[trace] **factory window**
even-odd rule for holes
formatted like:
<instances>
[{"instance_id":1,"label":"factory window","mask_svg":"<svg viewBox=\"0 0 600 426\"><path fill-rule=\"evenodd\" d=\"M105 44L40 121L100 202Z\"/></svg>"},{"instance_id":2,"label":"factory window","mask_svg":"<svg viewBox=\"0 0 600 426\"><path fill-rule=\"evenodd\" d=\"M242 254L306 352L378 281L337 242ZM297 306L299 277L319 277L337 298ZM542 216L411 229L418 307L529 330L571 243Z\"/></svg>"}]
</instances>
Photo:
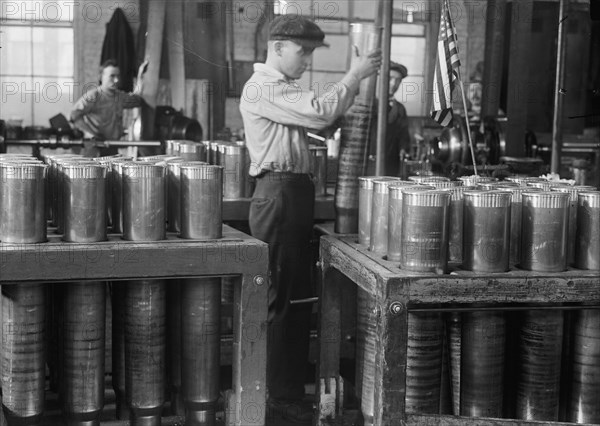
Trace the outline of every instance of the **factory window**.
<instances>
[{"instance_id":1,"label":"factory window","mask_svg":"<svg viewBox=\"0 0 600 426\"><path fill-rule=\"evenodd\" d=\"M74 101L74 51L73 28L74 1L30 1L15 2L4 1L0 7L0 18L2 29L0 36L0 72L2 105L1 118L25 126L36 125L49 126L48 119L59 113L68 114Z\"/></svg>"}]
</instances>

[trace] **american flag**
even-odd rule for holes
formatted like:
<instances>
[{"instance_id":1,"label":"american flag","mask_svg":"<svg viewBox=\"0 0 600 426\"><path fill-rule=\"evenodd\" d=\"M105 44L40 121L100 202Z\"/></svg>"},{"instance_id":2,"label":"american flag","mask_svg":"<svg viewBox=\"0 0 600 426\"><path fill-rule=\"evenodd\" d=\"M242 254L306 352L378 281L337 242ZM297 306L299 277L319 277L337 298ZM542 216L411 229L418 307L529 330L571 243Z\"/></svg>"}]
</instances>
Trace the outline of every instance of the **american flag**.
<instances>
[{"instance_id":1,"label":"american flag","mask_svg":"<svg viewBox=\"0 0 600 426\"><path fill-rule=\"evenodd\" d=\"M454 87L454 83L458 76L458 70L460 66L460 62L458 54L457 38L451 18L449 9L448 0L442 0L442 6L438 42L438 46L437 58L433 83L433 103L431 115L434 120L445 127L451 124L453 116L452 109L452 94Z\"/></svg>"}]
</instances>

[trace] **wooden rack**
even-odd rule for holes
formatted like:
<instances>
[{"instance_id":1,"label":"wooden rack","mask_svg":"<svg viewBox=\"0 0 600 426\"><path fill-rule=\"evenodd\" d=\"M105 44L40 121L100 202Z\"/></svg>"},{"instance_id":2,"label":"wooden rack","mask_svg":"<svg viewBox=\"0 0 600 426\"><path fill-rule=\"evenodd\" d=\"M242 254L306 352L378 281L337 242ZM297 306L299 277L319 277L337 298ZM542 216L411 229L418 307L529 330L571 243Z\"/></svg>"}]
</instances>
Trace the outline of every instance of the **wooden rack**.
<instances>
[{"instance_id":1,"label":"wooden rack","mask_svg":"<svg viewBox=\"0 0 600 426\"><path fill-rule=\"evenodd\" d=\"M109 235L108 241L95 243L69 243L61 241L59 235L48 235L49 242L38 244L16 244L0 243L0 285L16 285L20 283L101 280L113 281L118 280L220 276L239 276L234 290L233 371L232 391L225 407L226 425L264 425L266 408L266 338L268 271L268 248L266 244L228 226L223 226L223 239L205 241L180 239L174 234L168 234L166 240L151 242L137 242L121 240L120 235Z\"/></svg>"},{"instance_id":2,"label":"wooden rack","mask_svg":"<svg viewBox=\"0 0 600 426\"><path fill-rule=\"evenodd\" d=\"M532 306L563 308L572 304L598 307L600 303L600 274L596 271L570 270L559 273L536 273L515 269L505 273L489 274L475 273L454 268L447 274L416 273L399 269L396 263L390 262L360 246L353 235L322 237L320 241L322 280L319 327L320 345L318 372L319 424L328 424L328 419L340 418L342 409L342 395L339 380L341 331L341 296L342 288L339 274L343 274L372 297L376 307L376 344L374 414L374 424L379 426L418 425L538 425L544 422L504 419L471 418L458 416L413 414L405 412L408 312L431 309L451 311L455 309L493 310L498 308Z\"/></svg>"}]
</instances>

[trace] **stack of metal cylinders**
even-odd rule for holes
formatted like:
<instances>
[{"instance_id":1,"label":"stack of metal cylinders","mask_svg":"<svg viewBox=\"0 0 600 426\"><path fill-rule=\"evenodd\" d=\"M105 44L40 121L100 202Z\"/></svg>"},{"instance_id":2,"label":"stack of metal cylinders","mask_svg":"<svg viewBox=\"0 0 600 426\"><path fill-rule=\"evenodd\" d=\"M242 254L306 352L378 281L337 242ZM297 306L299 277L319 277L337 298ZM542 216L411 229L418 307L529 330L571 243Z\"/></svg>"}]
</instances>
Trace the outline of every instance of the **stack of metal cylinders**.
<instances>
[{"instance_id":1,"label":"stack of metal cylinders","mask_svg":"<svg viewBox=\"0 0 600 426\"><path fill-rule=\"evenodd\" d=\"M463 260L463 218L464 204L463 199L464 191L476 189L474 187L458 186L446 189L450 194L450 200L448 224L449 231L448 242L448 261L451 262L461 264Z\"/></svg>"},{"instance_id":2,"label":"stack of metal cylinders","mask_svg":"<svg viewBox=\"0 0 600 426\"><path fill-rule=\"evenodd\" d=\"M327 147L325 146L310 145L309 150L311 154L311 171L315 184L315 193L317 197L320 196L327 195ZM359 190L359 199L360 197L360 188Z\"/></svg>"},{"instance_id":3,"label":"stack of metal cylinders","mask_svg":"<svg viewBox=\"0 0 600 426\"><path fill-rule=\"evenodd\" d=\"M62 157L54 160L56 171L55 177L56 179L54 183L56 190L56 234L64 234L65 220L65 208L66 204L65 199L65 189L67 178L64 171L71 165L98 165L91 158L77 157Z\"/></svg>"},{"instance_id":4,"label":"stack of metal cylinders","mask_svg":"<svg viewBox=\"0 0 600 426\"><path fill-rule=\"evenodd\" d=\"M536 192L541 190L524 186L504 186L499 189L512 193L511 202L510 219L511 223L510 230L510 249L509 262L512 267L520 263L521 253L521 237L522 215L522 194L525 192Z\"/></svg>"},{"instance_id":5,"label":"stack of metal cylinders","mask_svg":"<svg viewBox=\"0 0 600 426\"><path fill-rule=\"evenodd\" d=\"M575 313L572 329L572 371L570 381L570 399L567 414L567 421L581 423L600 423L600 405L597 401L600 397L600 354L600 309L585 309ZM600 191L578 192L577 211L577 223L575 253L575 267L586 270L600 271Z\"/></svg>"},{"instance_id":6,"label":"stack of metal cylinders","mask_svg":"<svg viewBox=\"0 0 600 426\"><path fill-rule=\"evenodd\" d=\"M388 187L394 182L399 182L399 178L387 177L383 177L378 179L373 180L370 232L370 237L369 250L374 252L383 254L387 253L388 237L388 225L389 191Z\"/></svg>"},{"instance_id":7,"label":"stack of metal cylinders","mask_svg":"<svg viewBox=\"0 0 600 426\"><path fill-rule=\"evenodd\" d=\"M348 234L357 232L358 226L358 177L364 174L364 169L366 165L367 146L371 127L376 125L373 119L373 101L375 93L376 76L361 80L359 92L353 105L344 116L344 123L342 127L339 158L339 164L334 201L336 219L334 228L336 233ZM360 23L362 24L352 24L350 34L351 44L358 51L358 55L365 55L379 47L381 36L381 28L374 25ZM359 59L353 55L353 62Z\"/></svg>"},{"instance_id":8,"label":"stack of metal cylinders","mask_svg":"<svg viewBox=\"0 0 600 426\"><path fill-rule=\"evenodd\" d=\"M400 263L402 255L401 251L402 241L402 237L403 207L403 189L413 189L421 191L426 191L434 188L432 186L418 185L413 184L407 181L395 181L388 185L387 232L387 260Z\"/></svg>"},{"instance_id":9,"label":"stack of metal cylinders","mask_svg":"<svg viewBox=\"0 0 600 426\"><path fill-rule=\"evenodd\" d=\"M362 176L358 178L359 182L359 193L358 195L359 199L358 222L358 243L369 248L370 242L370 238L372 214L373 180L383 178L379 176Z\"/></svg>"},{"instance_id":10,"label":"stack of metal cylinders","mask_svg":"<svg viewBox=\"0 0 600 426\"><path fill-rule=\"evenodd\" d=\"M504 370L504 356L506 333L506 319L502 312L466 312L462 317L460 390L460 415L472 416L501 417L503 412ZM463 193L463 268L477 272L503 272L509 270L509 249L511 194L503 191L470 190Z\"/></svg>"},{"instance_id":11,"label":"stack of metal cylinders","mask_svg":"<svg viewBox=\"0 0 600 426\"><path fill-rule=\"evenodd\" d=\"M43 284L37 283L18 284L2 283L2 320L3 330L1 362L2 366L2 404L9 424L38 424L44 409L45 370L44 346L45 342L45 293ZM8 243L30 244L44 242L46 238L46 212L44 202L45 185L44 178L48 167L39 163L20 159L12 162L6 155L0 163L0 241Z\"/></svg>"},{"instance_id":12,"label":"stack of metal cylinders","mask_svg":"<svg viewBox=\"0 0 600 426\"><path fill-rule=\"evenodd\" d=\"M181 280L181 379L182 395L185 408L186 425L215 425L216 411L216 403L219 396L220 334L221 278L199 278ZM181 237L191 239L213 239L222 237L221 213L223 193L223 167L215 165L205 165L184 163L180 166L181 218Z\"/></svg>"},{"instance_id":13,"label":"stack of metal cylinders","mask_svg":"<svg viewBox=\"0 0 600 426\"><path fill-rule=\"evenodd\" d=\"M131 425L160 426L163 405L165 401L166 377L166 280L138 280L121 283L113 283L113 300L123 299L123 305L116 303L113 309L117 310L116 319L121 315L124 322L125 393ZM157 241L165 239L165 210L166 170L165 166L144 162L122 164L123 214L123 238L132 241Z\"/></svg>"}]
</instances>

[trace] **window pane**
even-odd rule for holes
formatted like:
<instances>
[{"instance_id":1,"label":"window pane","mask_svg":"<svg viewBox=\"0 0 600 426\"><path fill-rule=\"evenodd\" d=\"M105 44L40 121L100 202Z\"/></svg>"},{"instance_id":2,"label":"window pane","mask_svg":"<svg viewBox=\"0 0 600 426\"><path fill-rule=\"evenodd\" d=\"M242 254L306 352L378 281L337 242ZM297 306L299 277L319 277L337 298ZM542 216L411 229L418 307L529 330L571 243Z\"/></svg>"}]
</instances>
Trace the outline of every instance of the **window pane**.
<instances>
[{"instance_id":1,"label":"window pane","mask_svg":"<svg viewBox=\"0 0 600 426\"><path fill-rule=\"evenodd\" d=\"M32 32L30 27L2 26L2 33L3 45L0 51L0 74L32 75L32 67L31 60L32 56L31 51L31 42Z\"/></svg>"},{"instance_id":2,"label":"window pane","mask_svg":"<svg viewBox=\"0 0 600 426\"><path fill-rule=\"evenodd\" d=\"M2 117L10 119L19 119L23 120L23 126L32 125L32 105L35 100L35 95L29 93L28 91L34 90L32 79L29 77L1 76L1 93Z\"/></svg>"},{"instance_id":3,"label":"window pane","mask_svg":"<svg viewBox=\"0 0 600 426\"><path fill-rule=\"evenodd\" d=\"M4 1L0 3L0 16L7 20L14 20L20 22L32 21L38 23L73 22L74 6L77 2L66 0L27 0L25 1Z\"/></svg>"},{"instance_id":4,"label":"window pane","mask_svg":"<svg viewBox=\"0 0 600 426\"><path fill-rule=\"evenodd\" d=\"M391 44L391 51L390 56L392 61L399 62L407 67L409 75L424 75L425 57L425 38L419 37L392 37Z\"/></svg>"},{"instance_id":5,"label":"window pane","mask_svg":"<svg viewBox=\"0 0 600 426\"><path fill-rule=\"evenodd\" d=\"M412 24L392 24L392 34L395 35L420 36L425 36L425 29L424 25Z\"/></svg>"},{"instance_id":6,"label":"window pane","mask_svg":"<svg viewBox=\"0 0 600 426\"><path fill-rule=\"evenodd\" d=\"M33 66L35 75L69 77L73 77L73 56L74 52L73 41L73 30L70 28L56 28L41 27L37 28L33 28L33 48L34 58Z\"/></svg>"}]
</instances>

